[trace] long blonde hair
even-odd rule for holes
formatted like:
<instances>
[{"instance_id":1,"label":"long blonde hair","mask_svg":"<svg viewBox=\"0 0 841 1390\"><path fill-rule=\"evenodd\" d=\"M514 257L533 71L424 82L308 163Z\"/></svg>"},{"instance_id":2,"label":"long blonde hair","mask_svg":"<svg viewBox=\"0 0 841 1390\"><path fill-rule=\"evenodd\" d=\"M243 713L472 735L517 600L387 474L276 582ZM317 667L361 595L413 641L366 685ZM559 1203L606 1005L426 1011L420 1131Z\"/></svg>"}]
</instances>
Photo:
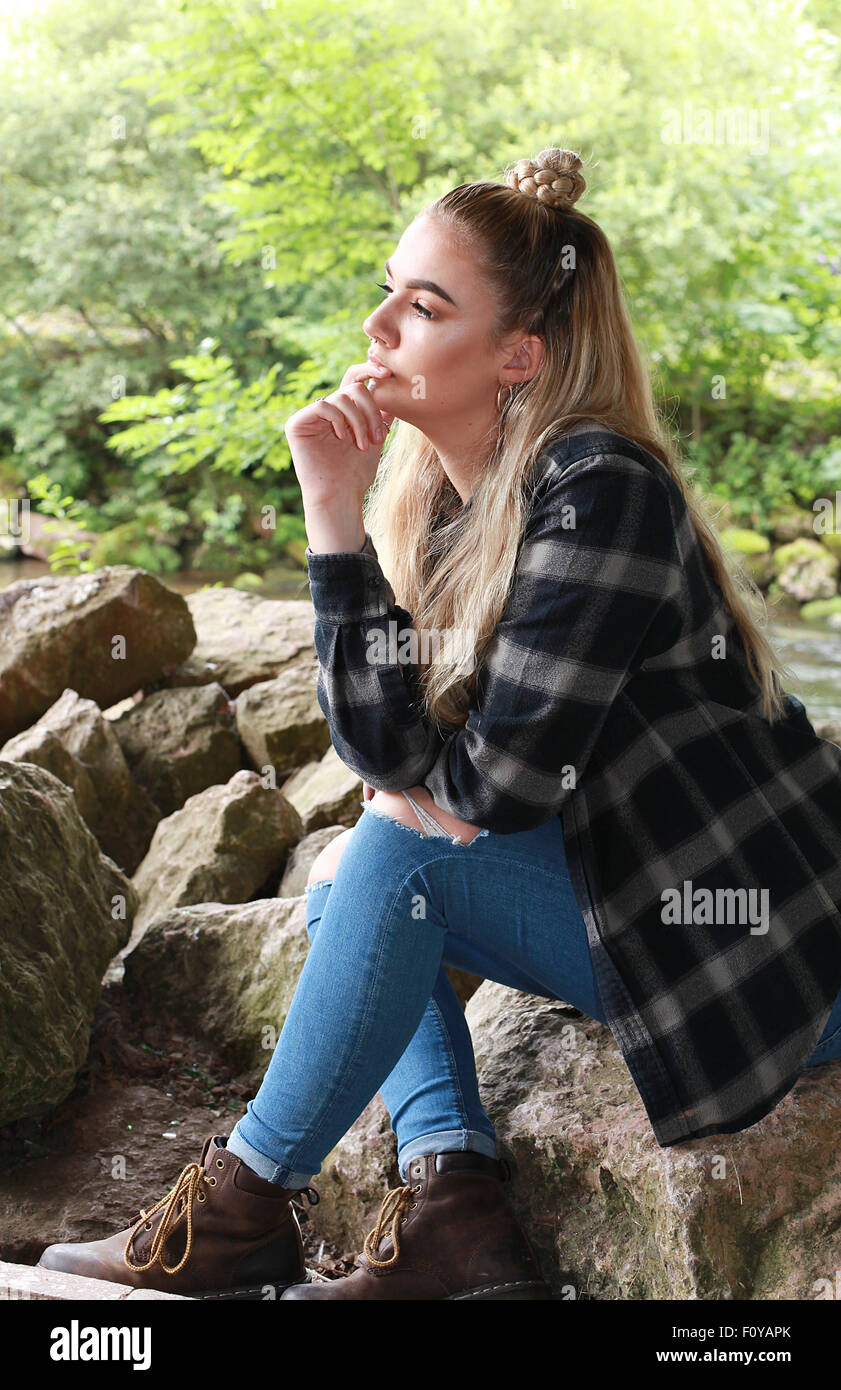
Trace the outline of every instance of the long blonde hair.
<instances>
[{"instance_id":1,"label":"long blonde hair","mask_svg":"<svg viewBox=\"0 0 841 1390\"><path fill-rule=\"evenodd\" d=\"M771 723L785 712L775 673L789 676L760 627L759 613L767 619L763 597L744 570L728 571L716 530L701 498L684 475L678 444L658 416L647 369L633 331L612 249L598 224L571 206L586 186L577 154L552 147L505 170L506 184L482 181L461 185L429 204L420 215L440 219L472 255L494 294L498 310L492 334L496 341L514 332L539 335L546 342L543 366L532 380L517 386L503 407L487 461L465 508L426 435L407 421L397 422L364 504L364 518L398 602L411 614L416 632L442 634L434 653L417 654L424 713L450 731L464 727L470 700L470 680L504 610L514 575L530 503L532 466L548 444L586 420L634 440L661 460L681 489L709 566L743 638L750 672L762 692L762 713ZM449 644L444 633L462 636Z\"/></svg>"}]
</instances>

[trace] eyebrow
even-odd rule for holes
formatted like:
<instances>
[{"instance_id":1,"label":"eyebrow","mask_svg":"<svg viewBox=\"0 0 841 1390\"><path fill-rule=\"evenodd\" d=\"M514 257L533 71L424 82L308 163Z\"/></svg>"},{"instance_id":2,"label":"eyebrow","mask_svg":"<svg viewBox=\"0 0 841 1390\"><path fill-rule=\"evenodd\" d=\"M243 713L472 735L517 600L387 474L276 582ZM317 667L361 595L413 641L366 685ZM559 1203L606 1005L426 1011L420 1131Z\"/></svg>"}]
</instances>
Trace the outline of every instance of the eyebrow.
<instances>
[{"instance_id":1,"label":"eyebrow","mask_svg":"<svg viewBox=\"0 0 841 1390\"><path fill-rule=\"evenodd\" d=\"M420 279L411 279L406 282L407 288L411 288L424 289L437 295L454 306L458 307L455 300L444 290L434 282ZM391 275L392 273L389 260L385 261L385 270L387 274Z\"/></svg>"}]
</instances>

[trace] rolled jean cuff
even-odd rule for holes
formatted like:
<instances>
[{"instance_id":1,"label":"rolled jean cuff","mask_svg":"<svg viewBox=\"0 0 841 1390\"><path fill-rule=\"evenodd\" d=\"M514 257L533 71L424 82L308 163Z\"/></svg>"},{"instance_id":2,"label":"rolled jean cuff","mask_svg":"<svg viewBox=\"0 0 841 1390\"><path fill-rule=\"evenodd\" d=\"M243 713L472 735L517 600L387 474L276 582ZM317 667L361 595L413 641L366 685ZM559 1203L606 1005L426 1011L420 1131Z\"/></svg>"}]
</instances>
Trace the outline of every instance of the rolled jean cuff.
<instances>
[{"instance_id":1,"label":"rolled jean cuff","mask_svg":"<svg viewBox=\"0 0 841 1390\"><path fill-rule=\"evenodd\" d=\"M434 1153L461 1151L473 1151L497 1159L497 1148L495 1140L482 1132L463 1129L434 1132L408 1142L398 1153L398 1165L402 1178L406 1180L408 1164L413 1157Z\"/></svg>"},{"instance_id":2,"label":"rolled jean cuff","mask_svg":"<svg viewBox=\"0 0 841 1390\"><path fill-rule=\"evenodd\" d=\"M258 1175L269 1181L288 1188L303 1188L309 1184L313 1174L295 1172L287 1166L278 1165L275 1160L252 1147L241 1135L235 1125L226 1144L226 1149L241 1160Z\"/></svg>"}]
</instances>

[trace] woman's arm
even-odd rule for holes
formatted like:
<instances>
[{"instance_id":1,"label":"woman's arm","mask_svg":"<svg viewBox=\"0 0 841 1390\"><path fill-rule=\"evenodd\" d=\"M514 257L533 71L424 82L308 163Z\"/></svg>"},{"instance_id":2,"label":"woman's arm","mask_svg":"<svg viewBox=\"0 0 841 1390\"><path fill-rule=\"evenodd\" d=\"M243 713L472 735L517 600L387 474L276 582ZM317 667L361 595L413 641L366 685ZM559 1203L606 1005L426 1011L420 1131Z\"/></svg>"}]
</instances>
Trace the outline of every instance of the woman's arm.
<instances>
[{"instance_id":1,"label":"woman's arm","mask_svg":"<svg viewBox=\"0 0 841 1390\"><path fill-rule=\"evenodd\" d=\"M684 581L667 486L647 467L624 456L601 453L554 473L529 518L509 599L480 667L466 725L455 733L441 736L413 704L411 683L397 663L373 666L365 660L366 632L385 629L391 618L411 626L411 616L389 603L390 590L373 553L308 558L316 619L320 701L339 757L369 784L389 791L424 784L438 807L471 825L503 833L535 828L555 815L579 783L613 702L639 660L669 646L682 621L676 597Z\"/></svg>"}]
</instances>

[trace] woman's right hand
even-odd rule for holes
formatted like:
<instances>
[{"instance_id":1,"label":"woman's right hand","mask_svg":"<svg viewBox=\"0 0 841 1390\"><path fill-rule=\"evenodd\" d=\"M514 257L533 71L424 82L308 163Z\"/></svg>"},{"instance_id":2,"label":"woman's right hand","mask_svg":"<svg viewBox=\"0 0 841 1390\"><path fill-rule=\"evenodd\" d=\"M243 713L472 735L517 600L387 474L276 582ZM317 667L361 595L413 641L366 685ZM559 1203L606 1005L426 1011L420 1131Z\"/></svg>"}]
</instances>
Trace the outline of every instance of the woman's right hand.
<instances>
[{"instance_id":1,"label":"woman's right hand","mask_svg":"<svg viewBox=\"0 0 841 1390\"><path fill-rule=\"evenodd\" d=\"M347 502L359 507L375 477L386 435L395 417L377 407L373 393L377 381L392 375L387 369L368 361L353 364L348 368L338 389L329 396L319 399L290 416L285 426L294 468L305 502L313 507ZM372 390L364 383L373 378Z\"/></svg>"}]
</instances>

